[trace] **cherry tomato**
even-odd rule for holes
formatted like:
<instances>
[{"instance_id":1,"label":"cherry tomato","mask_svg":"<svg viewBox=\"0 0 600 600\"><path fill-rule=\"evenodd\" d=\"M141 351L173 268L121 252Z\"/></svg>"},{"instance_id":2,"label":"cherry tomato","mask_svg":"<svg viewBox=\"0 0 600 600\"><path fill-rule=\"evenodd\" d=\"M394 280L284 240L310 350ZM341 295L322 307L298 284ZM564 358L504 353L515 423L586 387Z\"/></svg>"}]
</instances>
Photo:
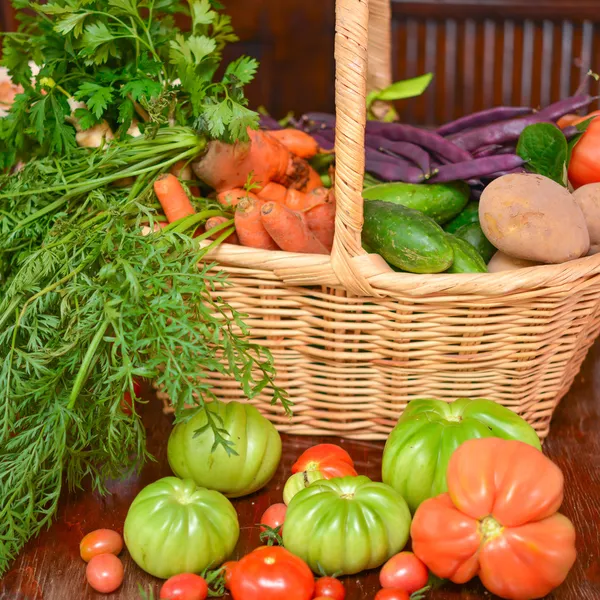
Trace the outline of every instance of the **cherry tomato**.
<instances>
[{"instance_id":1,"label":"cherry tomato","mask_svg":"<svg viewBox=\"0 0 600 600\"><path fill-rule=\"evenodd\" d=\"M315 595L318 597L323 597L335 600L344 600L346 595L346 591L344 586L341 581L333 577L322 577L316 581L315 588Z\"/></svg>"},{"instance_id":2,"label":"cherry tomato","mask_svg":"<svg viewBox=\"0 0 600 600\"><path fill-rule=\"evenodd\" d=\"M410 600L410 595L404 590L388 588L379 590L375 596L374 600Z\"/></svg>"},{"instance_id":3,"label":"cherry tomato","mask_svg":"<svg viewBox=\"0 0 600 600\"><path fill-rule=\"evenodd\" d=\"M89 584L93 589L101 593L110 593L116 590L121 584L123 580L124 574L123 564L119 558L112 554L101 554L93 557L89 562L86 568L86 577Z\"/></svg>"},{"instance_id":4,"label":"cherry tomato","mask_svg":"<svg viewBox=\"0 0 600 600\"><path fill-rule=\"evenodd\" d=\"M133 411L133 399L130 392L126 391L124 395L120 405L123 412L127 415L131 415ZM138 398L140 396L142 387L140 382L134 379L133 384L134 398Z\"/></svg>"},{"instance_id":5,"label":"cherry tomato","mask_svg":"<svg viewBox=\"0 0 600 600\"><path fill-rule=\"evenodd\" d=\"M80 553L81 557L85 562L89 562L93 557L102 554L112 554L117 555L122 551L123 545L123 541L121 535L113 530L105 529L98 529L87 534L80 542Z\"/></svg>"},{"instance_id":6,"label":"cherry tomato","mask_svg":"<svg viewBox=\"0 0 600 600\"><path fill-rule=\"evenodd\" d=\"M222 567L224 571L224 583L227 590L231 589L231 581L233 576L234 570L237 565L237 561L228 561L223 564Z\"/></svg>"},{"instance_id":7,"label":"cherry tomato","mask_svg":"<svg viewBox=\"0 0 600 600\"><path fill-rule=\"evenodd\" d=\"M278 503L270 506L263 514L260 521L260 525L265 525L273 529L281 526L280 533L282 533L284 521L287 509L286 505L282 503ZM264 527L260 527L261 532L267 529Z\"/></svg>"},{"instance_id":8,"label":"cherry tomato","mask_svg":"<svg viewBox=\"0 0 600 600\"><path fill-rule=\"evenodd\" d=\"M411 552L406 551L395 555L386 562L382 568L379 575L380 583L383 588L391 588L404 590L410 594L421 589L427 585L429 574L426 565L415 555Z\"/></svg>"},{"instance_id":9,"label":"cherry tomato","mask_svg":"<svg viewBox=\"0 0 600 600\"><path fill-rule=\"evenodd\" d=\"M140 396L142 388L141 384L138 380L134 380L133 383L133 389L134 395L136 398Z\"/></svg>"},{"instance_id":10,"label":"cherry tomato","mask_svg":"<svg viewBox=\"0 0 600 600\"><path fill-rule=\"evenodd\" d=\"M292 468L292 473L319 470L327 480L336 477L353 476L357 475L352 459L348 453L341 447L333 444L319 444L308 449L301 455Z\"/></svg>"},{"instance_id":11,"label":"cherry tomato","mask_svg":"<svg viewBox=\"0 0 600 600\"><path fill-rule=\"evenodd\" d=\"M315 584L313 575L307 564L299 558L283 548L278 546L268 547L263 546L258 548L240 560L234 570L231 585L231 593L234 600L312 600Z\"/></svg>"},{"instance_id":12,"label":"cherry tomato","mask_svg":"<svg viewBox=\"0 0 600 600\"><path fill-rule=\"evenodd\" d=\"M181 573L170 578L162 585L160 592L159 599L178 600L205 600L208 595L208 586L205 580L198 575L191 573Z\"/></svg>"}]
</instances>

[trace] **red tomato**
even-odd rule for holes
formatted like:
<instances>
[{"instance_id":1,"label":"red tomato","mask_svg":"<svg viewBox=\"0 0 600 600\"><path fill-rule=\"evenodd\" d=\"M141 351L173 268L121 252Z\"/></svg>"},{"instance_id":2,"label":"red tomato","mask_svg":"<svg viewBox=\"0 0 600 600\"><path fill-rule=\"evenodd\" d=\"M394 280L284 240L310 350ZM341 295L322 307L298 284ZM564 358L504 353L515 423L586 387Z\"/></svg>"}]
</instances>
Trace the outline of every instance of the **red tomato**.
<instances>
[{"instance_id":1,"label":"red tomato","mask_svg":"<svg viewBox=\"0 0 600 600\"><path fill-rule=\"evenodd\" d=\"M231 589L231 582L233 575L234 570L237 565L237 561L229 561L222 564L222 568L224 571L224 584L226 589Z\"/></svg>"},{"instance_id":2,"label":"red tomato","mask_svg":"<svg viewBox=\"0 0 600 600\"><path fill-rule=\"evenodd\" d=\"M336 477L353 476L357 475L352 459L346 451L337 445L331 444L320 444L310 448L303 453L292 467L292 473L320 470L326 479L330 479Z\"/></svg>"},{"instance_id":3,"label":"red tomato","mask_svg":"<svg viewBox=\"0 0 600 600\"><path fill-rule=\"evenodd\" d=\"M80 542L80 553L81 557L85 562L89 562L93 557L102 554L112 554L117 555L122 551L123 545L123 541L121 535L113 530L105 529L98 529L87 534Z\"/></svg>"},{"instance_id":4,"label":"red tomato","mask_svg":"<svg viewBox=\"0 0 600 600\"><path fill-rule=\"evenodd\" d=\"M379 590L375 596L374 600L410 600L410 596L408 592L398 589L388 588Z\"/></svg>"},{"instance_id":5,"label":"red tomato","mask_svg":"<svg viewBox=\"0 0 600 600\"><path fill-rule=\"evenodd\" d=\"M260 525L265 525L273 529L281 527L279 531L281 536L283 530L283 526L287 508L286 504L278 503L270 506L263 514L260 521ZM266 527L261 527L260 530L265 531Z\"/></svg>"},{"instance_id":6,"label":"red tomato","mask_svg":"<svg viewBox=\"0 0 600 600\"><path fill-rule=\"evenodd\" d=\"M258 548L240 560L234 570L230 589L234 600L312 600L315 584L313 575L306 563L299 558L283 548L278 546L268 547L263 546Z\"/></svg>"},{"instance_id":7,"label":"red tomato","mask_svg":"<svg viewBox=\"0 0 600 600\"><path fill-rule=\"evenodd\" d=\"M110 593L114 591L121 585L124 575L124 570L121 560L113 554L102 554L92 557L86 568L86 577L89 584L93 589L101 593Z\"/></svg>"},{"instance_id":8,"label":"red tomato","mask_svg":"<svg viewBox=\"0 0 600 600\"><path fill-rule=\"evenodd\" d=\"M134 380L133 383L133 389L134 395L136 398L140 396L142 388L141 384L138 380Z\"/></svg>"},{"instance_id":9,"label":"red tomato","mask_svg":"<svg viewBox=\"0 0 600 600\"><path fill-rule=\"evenodd\" d=\"M131 415L133 408L133 400L130 392L126 391L124 394L123 399L120 406L123 412L127 415ZM138 398L140 396L142 387L140 382L134 379L133 384L134 398Z\"/></svg>"},{"instance_id":10,"label":"red tomato","mask_svg":"<svg viewBox=\"0 0 600 600\"><path fill-rule=\"evenodd\" d=\"M406 591L410 594L421 589L427 585L429 575L426 565L416 556L411 552L406 551L395 555L387 561L380 571L380 583L383 588L388 588L401 589Z\"/></svg>"},{"instance_id":11,"label":"red tomato","mask_svg":"<svg viewBox=\"0 0 600 600\"><path fill-rule=\"evenodd\" d=\"M590 123L587 129L583 135L573 148L568 170L569 179L574 188L577 188L590 183L600 182L600 117L596 117Z\"/></svg>"},{"instance_id":12,"label":"red tomato","mask_svg":"<svg viewBox=\"0 0 600 600\"><path fill-rule=\"evenodd\" d=\"M198 575L191 573L181 573L170 578L165 582L161 588L159 597L161 600L165 599L172 600L205 600L208 595L208 587L206 581Z\"/></svg>"},{"instance_id":13,"label":"red tomato","mask_svg":"<svg viewBox=\"0 0 600 600\"><path fill-rule=\"evenodd\" d=\"M344 600L346 595L346 591L344 586L341 581L333 577L322 577L316 581L315 588L315 595L318 597L323 597L336 600Z\"/></svg>"},{"instance_id":14,"label":"red tomato","mask_svg":"<svg viewBox=\"0 0 600 600\"><path fill-rule=\"evenodd\" d=\"M438 577L462 584L477 576L490 592L508 600L519 600L544 597L563 582L576 559L575 532L573 525L566 517L557 512L563 500L564 480L561 470L539 450L522 442L491 437L465 441L452 455L447 470L448 492L424 501L416 511L411 527L412 547L414 552Z\"/></svg>"}]
</instances>

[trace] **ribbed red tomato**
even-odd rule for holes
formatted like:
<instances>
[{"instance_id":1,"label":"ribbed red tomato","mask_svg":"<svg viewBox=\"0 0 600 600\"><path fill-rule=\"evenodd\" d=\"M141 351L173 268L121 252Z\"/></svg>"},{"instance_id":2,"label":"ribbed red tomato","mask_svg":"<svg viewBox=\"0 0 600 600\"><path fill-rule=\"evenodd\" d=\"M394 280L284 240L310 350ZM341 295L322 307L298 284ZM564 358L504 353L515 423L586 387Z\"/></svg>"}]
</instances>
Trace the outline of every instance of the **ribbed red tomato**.
<instances>
[{"instance_id":1,"label":"ribbed red tomato","mask_svg":"<svg viewBox=\"0 0 600 600\"><path fill-rule=\"evenodd\" d=\"M411 533L413 551L436 576L461 584L478 575L485 587L492 593L509 600L526 600L544 597L564 581L576 558L575 532L570 520L557 512L563 500L563 477L559 468L534 447L518 441L493 438L467 440L452 454L447 471L448 492L427 500L419 506L412 522Z\"/></svg>"},{"instance_id":2,"label":"ribbed red tomato","mask_svg":"<svg viewBox=\"0 0 600 600\"><path fill-rule=\"evenodd\" d=\"M301 455L292 468L293 473L308 471L320 471L327 480L336 477L357 476L353 461L349 454L339 446L332 444L319 444L308 449Z\"/></svg>"},{"instance_id":3,"label":"ribbed red tomato","mask_svg":"<svg viewBox=\"0 0 600 600\"><path fill-rule=\"evenodd\" d=\"M234 600L312 600L315 584L313 574L305 562L282 547L275 546L271 547L262 546L258 548L240 560L233 571L230 590Z\"/></svg>"}]
</instances>

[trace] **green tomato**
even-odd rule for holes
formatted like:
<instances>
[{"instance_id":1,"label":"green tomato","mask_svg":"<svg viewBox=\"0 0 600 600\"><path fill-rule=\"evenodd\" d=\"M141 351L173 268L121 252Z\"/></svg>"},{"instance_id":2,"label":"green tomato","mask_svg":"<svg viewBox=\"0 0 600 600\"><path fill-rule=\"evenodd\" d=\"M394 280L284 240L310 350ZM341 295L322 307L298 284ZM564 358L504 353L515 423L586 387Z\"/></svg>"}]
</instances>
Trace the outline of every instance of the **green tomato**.
<instances>
[{"instance_id":1,"label":"green tomato","mask_svg":"<svg viewBox=\"0 0 600 600\"><path fill-rule=\"evenodd\" d=\"M319 471L304 471L293 474L287 481L284 487L283 494L283 499L285 504L288 505L292 499L298 492L307 487L314 482L325 478L323 474Z\"/></svg>"},{"instance_id":2,"label":"green tomato","mask_svg":"<svg viewBox=\"0 0 600 600\"><path fill-rule=\"evenodd\" d=\"M499 404L490 400L461 398L451 403L432 399L419 399L409 403L388 439L383 453L382 480L394 488L404 497L413 513L424 500L447 491L446 472L451 455L463 441L475 438L495 437L519 440L541 449L540 441L534 429L523 419L515 413Z\"/></svg>"},{"instance_id":3,"label":"green tomato","mask_svg":"<svg viewBox=\"0 0 600 600\"><path fill-rule=\"evenodd\" d=\"M147 486L137 495L129 509L124 526L124 539L130 555L139 567L155 577L167 579L176 574L187 572L198 572L221 565L233 552L239 536L239 527L237 514L230 501L218 492L199 487L191 480L183 480L173 477L166 477Z\"/></svg>"},{"instance_id":4,"label":"green tomato","mask_svg":"<svg viewBox=\"0 0 600 600\"><path fill-rule=\"evenodd\" d=\"M297 493L288 505L283 532L283 540L285 548L303 559L315 573L336 574L353 574L380 566L404 547L408 539L411 520L410 512L403 498L392 488L382 483L373 482L364 476L319 480Z\"/></svg>"},{"instance_id":5,"label":"green tomato","mask_svg":"<svg viewBox=\"0 0 600 600\"><path fill-rule=\"evenodd\" d=\"M173 428L168 443L168 460L172 470L179 477L193 479L198 485L219 491L229 497L238 497L250 494L265 486L273 476L278 466L281 456L281 439L275 427L252 405L238 402L224 403L215 401L206 405L212 420L229 434L225 438L233 442L232 450L237 454L228 454L222 445L213 448L215 439L212 429L207 426L207 415L205 410L198 411L189 421L180 423Z\"/></svg>"}]
</instances>

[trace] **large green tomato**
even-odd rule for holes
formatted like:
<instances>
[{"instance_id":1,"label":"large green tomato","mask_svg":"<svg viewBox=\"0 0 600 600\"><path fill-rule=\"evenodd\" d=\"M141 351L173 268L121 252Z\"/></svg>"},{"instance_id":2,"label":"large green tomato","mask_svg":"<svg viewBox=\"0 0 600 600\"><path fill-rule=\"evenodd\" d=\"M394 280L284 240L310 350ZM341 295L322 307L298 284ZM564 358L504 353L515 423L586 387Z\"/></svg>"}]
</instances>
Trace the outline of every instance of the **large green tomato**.
<instances>
[{"instance_id":1,"label":"large green tomato","mask_svg":"<svg viewBox=\"0 0 600 600\"><path fill-rule=\"evenodd\" d=\"M193 479L198 485L219 491L229 497L238 497L250 494L265 486L273 476L278 466L281 456L281 439L275 427L252 405L236 402L224 403L216 401L207 404L207 409L215 423L230 434L225 438L233 443L233 451L238 455L228 455L222 445L213 450L214 436L212 429L207 426L207 414L203 409L187 422L183 422L175 426L168 441L168 460L172 470L179 477Z\"/></svg>"},{"instance_id":2,"label":"large green tomato","mask_svg":"<svg viewBox=\"0 0 600 600\"><path fill-rule=\"evenodd\" d=\"M410 512L403 498L392 488L382 483L373 482L365 476L349 477L318 480L296 494L289 504L283 529L283 540L285 548L303 559L315 573L336 574L353 574L380 566L404 547L408 539L411 520Z\"/></svg>"},{"instance_id":3,"label":"large green tomato","mask_svg":"<svg viewBox=\"0 0 600 600\"><path fill-rule=\"evenodd\" d=\"M540 441L534 429L523 419L515 413L499 404L490 400L461 398L451 403L432 399L419 399L409 403L388 439L383 453L382 480L394 488L404 497L413 513L424 500L447 491L446 472L451 455L463 441L475 438L495 437L519 440L541 449Z\"/></svg>"},{"instance_id":4,"label":"large green tomato","mask_svg":"<svg viewBox=\"0 0 600 600\"><path fill-rule=\"evenodd\" d=\"M199 487L191 480L183 480L173 477L166 477L147 486L137 495L129 509L124 526L124 539L130 555L140 568L156 577L166 579L174 575L185 572L197 573L209 568L219 566L231 555L239 536L239 525L236 511L229 500L219 492Z\"/></svg>"}]
</instances>

